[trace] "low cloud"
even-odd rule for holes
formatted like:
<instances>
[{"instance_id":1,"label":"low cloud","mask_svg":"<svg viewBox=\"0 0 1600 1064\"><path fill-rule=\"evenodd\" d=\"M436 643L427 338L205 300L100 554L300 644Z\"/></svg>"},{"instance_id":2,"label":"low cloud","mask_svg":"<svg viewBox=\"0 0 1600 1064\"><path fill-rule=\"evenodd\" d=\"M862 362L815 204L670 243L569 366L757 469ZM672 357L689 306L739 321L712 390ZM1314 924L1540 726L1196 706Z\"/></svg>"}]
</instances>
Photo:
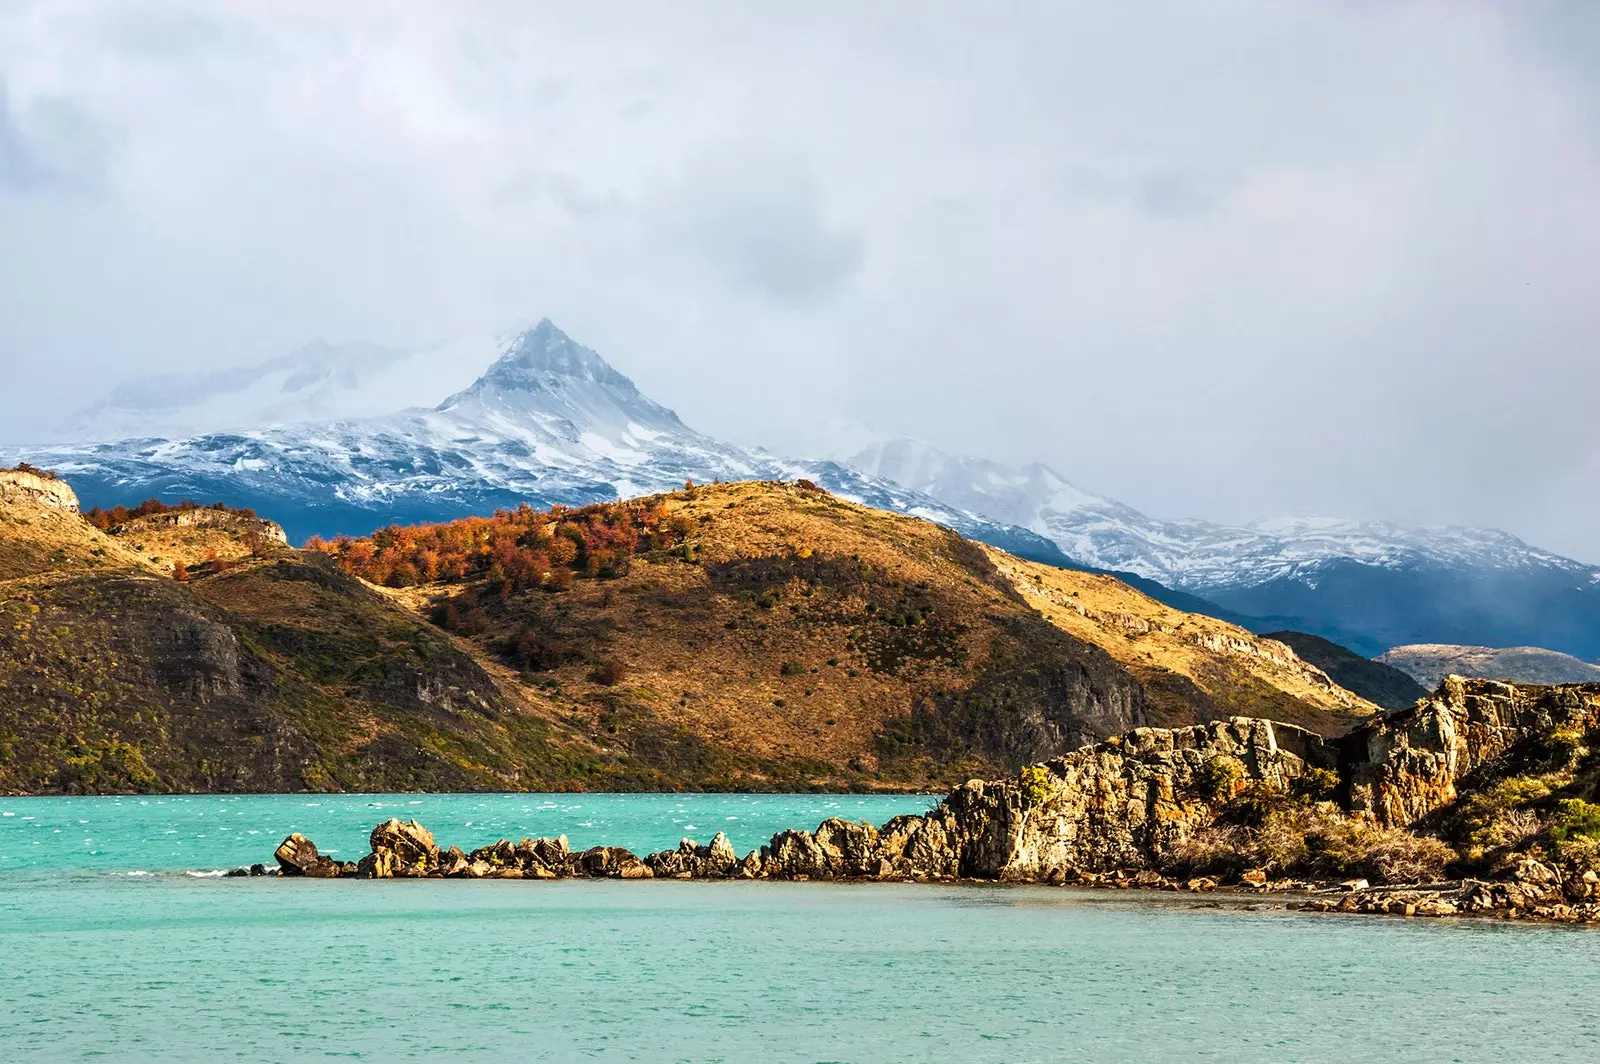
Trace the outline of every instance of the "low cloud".
<instances>
[{"instance_id":1,"label":"low cloud","mask_svg":"<svg viewBox=\"0 0 1600 1064\"><path fill-rule=\"evenodd\" d=\"M817 178L804 160L762 144L723 145L699 155L658 205L662 233L670 244L694 251L724 282L777 301L805 303L825 298L845 284L862 266L866 248L864 237L832 220Z\"/></svg>"}]
</instances>

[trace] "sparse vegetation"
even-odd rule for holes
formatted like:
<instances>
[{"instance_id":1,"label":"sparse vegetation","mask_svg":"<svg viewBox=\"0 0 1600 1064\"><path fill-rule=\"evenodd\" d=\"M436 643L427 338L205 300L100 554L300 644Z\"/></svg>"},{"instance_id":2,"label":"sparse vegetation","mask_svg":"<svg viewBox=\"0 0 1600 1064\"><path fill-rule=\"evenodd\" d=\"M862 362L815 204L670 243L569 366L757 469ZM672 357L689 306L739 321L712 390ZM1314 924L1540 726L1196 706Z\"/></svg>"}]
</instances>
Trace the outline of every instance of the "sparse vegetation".
<instances>
[{"instance_id":1,"label":"sparse vegetation","mask_svg":"<svg viewBox=\"0 0 1600 1064\"><path fill-rule=\"evenodd\" d=\"M257 519L257 513L252 509L231 507L220 501L203 505L191 499L184 499L171 505L157 498L150 498L131 508L119 505L108 509L96 507L83 512L83 519L102 531L110 531L137 519L160 514L201 510L212 510L252 520Z\"/></svg>"}]
</instances>

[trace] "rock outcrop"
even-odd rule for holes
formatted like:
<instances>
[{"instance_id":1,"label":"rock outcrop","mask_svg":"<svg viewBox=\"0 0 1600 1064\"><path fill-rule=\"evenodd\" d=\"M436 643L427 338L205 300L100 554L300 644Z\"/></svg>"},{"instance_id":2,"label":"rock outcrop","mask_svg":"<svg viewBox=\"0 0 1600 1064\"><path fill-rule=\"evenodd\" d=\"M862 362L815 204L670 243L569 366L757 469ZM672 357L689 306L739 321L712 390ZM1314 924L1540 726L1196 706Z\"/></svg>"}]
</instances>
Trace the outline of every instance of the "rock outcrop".
<instances>
[{"instance_id":1,"label":"rock outcrop","mask_svg":"<svg viewBox=\"0 0 1600 1064\"><path fill-rule=\"evenodd\" d=\"M565 838L497 842L465 854L453 848L442 856L430 833L415 822L389 820L371 833L372 854L360 861L359 874L380 878L393 875L534 878L706 878L950 880L967 879L1208 890L1217 884L1201 877L1180 884L1159 873L1176 849L1217 822L1220 811L1242 795L1342 794L1348 818L1379 829L1408 826L1455 798L1458 782L1519 744L1560 730L1600 728L1600 686L1524 689L1483 681L1451 680L1425 703L1375 722L1336 742L1288 725L1246 717L1181 729L1142 728L995 781L969 780L925 815L895 817L881 828L831 817L812 831L783 831L741 860L721 832L706 845L684 838L677 848L640 858L624 848L598 847L573 854ZM1593 870L1557 867L1526 858L1505 883L1469 881L1425 887L1370 887L1364 879L1345 883L1339 899L1314 899L1308 908L1429 915L1511 910L1561 918L1600 918L1600 879ZM297 834L286 839L276 855L286 874L329 874L314 845ZM1259 868L1238 877L1243 888L1265 891L1307 888L1307 884L1273 880Z\"/></svg>"},{"instance_id":2,"label":"rock outcrop","mask_svg":"<svg viewBox=\"0 0 1600 1064\"><path fill-rule=\"evenodd\" d=\"M1341 773L1348 787L1348 807L1389 826L1406 826L1456 799L1458 782L1486 763L1499 757L1521 740L1562 729L1586 730L1600 726L1600 684L1534 688L1451 676L1426 701L1363 726L1341 740Z\"/></svg>"},{"instance_id":3,"label":"rock outcrop","mask_svg":"<svg viewBox=\"0 0 1600 1064\"><path fill-rule=\"evenodd\" d=\"M281 875L302 876L316 878L331 878L339 876L344 870L344 866L319 852L315 844L303 835L295 833L287 837L276 850L275 855Z\"/></svg>"},{"instance_id":4,"label":"rock outcrop","mask_svg":"<svg viewBox=\"0 0 1600 1064\"><path fill-rule=\"evenodd\" d=\"M23 500L51 509L75 513L79 511L79 500L72 488L63 480L22 469L0 470L0 502L9 502Z\"/></svg>"}]
</instances>

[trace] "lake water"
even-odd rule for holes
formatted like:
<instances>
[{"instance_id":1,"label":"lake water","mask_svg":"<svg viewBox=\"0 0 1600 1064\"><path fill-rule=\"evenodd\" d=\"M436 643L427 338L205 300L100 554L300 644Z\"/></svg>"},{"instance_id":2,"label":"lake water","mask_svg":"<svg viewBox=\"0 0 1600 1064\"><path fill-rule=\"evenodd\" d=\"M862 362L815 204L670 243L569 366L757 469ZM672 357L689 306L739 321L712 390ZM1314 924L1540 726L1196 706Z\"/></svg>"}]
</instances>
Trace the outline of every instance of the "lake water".
<instances>
[{"instance_id":1,"label":"lake water","mask_svg":"<svg viewBox=\"0 0 1600 1064\"><path fill-rule=\"evenodd\" d=\"M1040 888L649 881L318 881L193 875L265 860L283 835L298 829L343 859L361 855L370 824L389 815L417 816L447 845L566 832L576 848L604 841L644 852L724 829L742 854L782 827L811 827L830 814L879 821L927 806L928 799L813 795L456 796L0 799L0 1060L295 1060L692 1061L1592 1061L1600 1058L1600 1012L1593 1003L1600 933L1576 928L1466 921L1424 921L1253 911L1200 898Z\"/></svg>"}]
</instances>

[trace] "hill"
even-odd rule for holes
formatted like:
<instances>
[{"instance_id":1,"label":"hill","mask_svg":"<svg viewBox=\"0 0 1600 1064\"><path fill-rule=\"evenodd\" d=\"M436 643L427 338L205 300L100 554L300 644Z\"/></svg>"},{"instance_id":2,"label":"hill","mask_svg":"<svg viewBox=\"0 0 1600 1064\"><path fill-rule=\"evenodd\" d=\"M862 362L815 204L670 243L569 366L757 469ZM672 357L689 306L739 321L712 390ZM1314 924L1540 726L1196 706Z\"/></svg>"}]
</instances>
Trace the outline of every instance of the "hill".
<instances>
[{"instance_id":1,"label":"hill","mask_svg":"<svg viewBox=\"0 0 1600 1064\"><path fill-rule=\"evenodd\" d=\"M138 551L107 536L80 518L78 498L69 484L47 472L24 466L14 469L0 469L0 580L52 571L112 568L155 568Z\"/></svg>"},{"instance_id":2,"label":"hill","mask_svg":"<svg viewBox=\"0 0 1600 1064\"><path fill-rule=\"evenodd\" d=\"M1435 685L1446 676L1455 675L1514 683L1545 685L1600 682L1600 667L1570 655L1536 647L1499 648L1437 644L1395 646L1380 656L1379 661L1403 671L1424 685Z\"/></svg>"},{"instance_id":3,"label":"hill","mask_svg":"<svg viewBox=\"0 0 1600 1064\"><path fill-rule=\"evenodd\" d=\"M1376 711L1376 705L1333 681L1316 663L1304 659L1288 644L1204 614L1186 613L1163 603L1109 575L1059 569L1027 562L990 549L988 553L999 570L1048 621L1067 632L1103 647L1138 679L1151 704L1151 722L1164 726L1235 716L1267 717L1329 734L1343 731Z\"/></svg>"},{"instance_id":4,"label":"hill","mask_svg":"<svg viewBox=\"0 0 1600 1064\"><path fill-rule=\"evenodd\" d=\"M79 522L84 543L121 548L119 555L48 563L47 541L29 549L43 562L0 583L0 791L403 789L931 789L973 775L1007 772L1136 726L1197 721L1263 707L1332 733L1371 708L1292 656L1223 623L1181 614L1099 575L1066 573L990 550L928 522L864 508L805 484L742 483L695 488L628 503L542 511L524 508L443 525L395 528L298 552L271 541L240 557L203 560L178 581L148 559L158 529L127 522L109 537L66 508L45 525L34 499L22 539ZM1057 595L1090 592L1096 615L1149 613L1152 630L1130 640L1127 622L1040 613L1036 574Z\"/></svg>"},{"instance_id":5,"label":"hill","mask_svg":"<svg viewBox=\"0 0 1600 1064\"><path fill-rule=\"evenodd\" d=\"M177 564L189 568L217 562L234 562L289 545L285 532L275 522L258 517L253 510L231 508L219 502L206 507L186 500L172 507L152 498L132 509L92 510L85 514L85 520L170 572Z\"/></svg>"},{"instance_id":6,"label":"hill","mask_svg":"<svg viewBox=\"0 0 1600 1064\"><path fill-rule=\"evenodd\" d=\"M1364 657L1336 643L1312 634L1293 631L1267 633L1266 638L1288 645L1304 660L1319 667L1341 686L1385 709L1405 709L1429 694L1429 689L1408 673L1390 664Z\"/></svg>"}]
</instances>

